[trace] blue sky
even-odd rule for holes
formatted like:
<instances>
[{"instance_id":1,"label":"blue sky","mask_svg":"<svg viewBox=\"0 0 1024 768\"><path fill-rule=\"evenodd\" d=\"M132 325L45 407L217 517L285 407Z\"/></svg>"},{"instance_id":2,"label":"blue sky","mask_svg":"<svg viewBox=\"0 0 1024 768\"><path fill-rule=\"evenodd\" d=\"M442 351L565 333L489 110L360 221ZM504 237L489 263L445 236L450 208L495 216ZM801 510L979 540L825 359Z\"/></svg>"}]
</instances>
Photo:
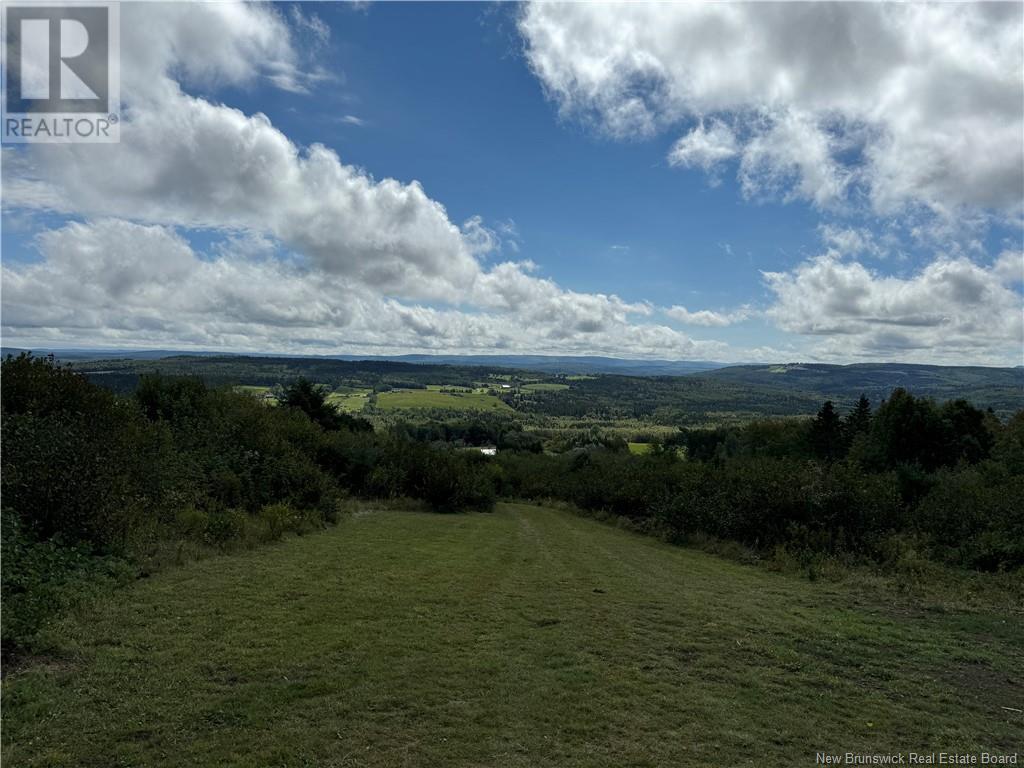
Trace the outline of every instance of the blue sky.
<instances>
[{"instance_id":1,"label":"blue sky","mask_svg":"<svg viewBox=\"0 0 1024 768\"><path fill-rule=\"evenodd\" d=\"M670 169L665 156L673 140L666 136L644 141L613 142L558 116L521 54L513 9L472 3L390 4L359 13L345 6L318 7L317 12L332 28L332 44L324 57L325 67L343 74L343 81L318 89L314 105L308 96L263 89L231 93L230 103L248 112L263 111L291 138L305 144L321 142L337 150L343 161L364 167L375 176L420 181L429 195L444 204L455 222L477 215L491 223L514 221L521 238L520 254L540 264L544 274L574 289L589 292L614 291L629 301L684 303L697 290L704 300L729 307L763 292L756 270L723 268L723 258L771 270L792 264L804 250L817 248L819 217L803 205L744 203L732 179L710 189L701 174ZM362 126L341 122L349 114L366 122Z\"/></svg>"},{"instance_id":2,"label":"blue sky","mask_svg":"<svg viewBox=\"0 0 1024 768\"><path fill-rule=\"evenodd\" d=\"M1013 9L979 24L968 9L927 18L885 19L893 50L853 88L844 78L824 83L835 103L822 103L816 50L794 52L783 31L808 23L821 33L851 28L850 69L862 58L855 30L875 21L872 8L778 19L755 10L706 44L723 55L759 35L759 60L734 65L725 54L712 66L682 43L719 11L708 5L687 17L679 7L517 6L464 3L386 3L361 6L322 3L224 12L210 26L238 40L236 60L205 59L195 17L209 8L131 9L122 19L125 119L121 146L4 148L4 342L67 346L145 346L329 353L427 351L589 353L743 361L812 359L843 362L878 359L1009 364L1021 362L1020 196L1012 191L1021 150L1005 144L1004 166L977 171L969 159L991 149L993 130L971 124L978 141L957 122L928 121L928 136L908 116L936 106L904 99L882 114L871 108L903 71L935 69L937 82L962 69L963 88L989 77L992 121L1021 120L1019 59L1011 78L974 71L970 49L958 59L908 48L912 25L931 24L937 33L969 25L980 49L1012 38ZM251 136L257 112L269 118L268 140L291 143L302 178L284 188L290 160L277 158L265 200L239 205L254 177L231 175L260 153L222 131ZM334 153L340 174L369 174L366 198L312 210L325 188L312 186L304 160L318 143ZM180 133L207 131L216 116L218 140L241 155L213 178ZM213 266L251 280L243 297L234 281L221 297L201 297ZM147 110L187 125L174 137L141 136ZM423 193L402 212L374 184L396 179L400 198L418 181ZM137 263L132 243L150 241L169 267L151 272ZM89 167L104 176L95 189L81 189L76 179ZM758 84L762 70L799 83L780 97L777 79ZM147 49L161 50L161 35L176 36L164 60L149 61ZM345 239L364 216L378 229ZM161 171L133 170L163 151ZM201 302L238 308L221 317ZM84 264L99 250L107 254L100 268ZM941 155L955 142L968 160ZM633 43L608 49L618 30ZM471 245L481 231L488 247ZM159 293L176 281L174 297Z\"/></svg>"}]
</instances>

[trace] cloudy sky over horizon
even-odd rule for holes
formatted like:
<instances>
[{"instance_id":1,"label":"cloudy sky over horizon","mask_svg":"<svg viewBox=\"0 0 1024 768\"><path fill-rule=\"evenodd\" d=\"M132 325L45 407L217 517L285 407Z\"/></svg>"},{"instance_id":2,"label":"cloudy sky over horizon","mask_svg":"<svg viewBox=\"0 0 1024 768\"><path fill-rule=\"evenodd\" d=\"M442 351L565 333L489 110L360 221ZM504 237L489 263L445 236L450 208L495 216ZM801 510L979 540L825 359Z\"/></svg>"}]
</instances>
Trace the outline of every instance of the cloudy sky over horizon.
<instances>
[{"instance_id":1,"label":"cloudy sky over horizon","mask_svg":"<svg viewBox=\"0 0 1024 768\"><path fill-rule=\"evenodd\" d=\"M792 4L285 4L121 4L121 142L113 145L24 145L3 147L2 327L6 346L194 349L312 354L478 353L587 354L724 361L891 361L1007 365L1024 364L1024 140L1022 4Z\"/></svg>"}]
</instances>

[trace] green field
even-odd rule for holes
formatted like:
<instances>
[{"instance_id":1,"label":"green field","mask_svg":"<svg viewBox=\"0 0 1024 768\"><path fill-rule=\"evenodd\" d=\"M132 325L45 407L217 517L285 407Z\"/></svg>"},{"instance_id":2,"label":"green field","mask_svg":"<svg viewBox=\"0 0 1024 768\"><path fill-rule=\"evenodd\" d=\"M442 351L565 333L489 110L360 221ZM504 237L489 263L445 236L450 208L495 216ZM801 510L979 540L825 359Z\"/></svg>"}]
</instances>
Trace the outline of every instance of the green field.
<instances>
[{"instance_id":1,"label":"green field","mask_svg":"<svg viewBox=\"0 0 1024 768\"><path fill-rule=\"evenodd\" d=\"M446 515L360 511L333 529L238 555L215 557L142 580L99 604L90 615L61 629L65 652L4 676L4 764L14 766L531 766L811 766L816 750L882 753L895 750L1020 751L1024 708L1024 628L1012 615L929 610L863 588L800 579L671 546L559 511L501 504L495 514Z\"/></svg>"},{"instance_id":2,"label":"green field","mask_svg":"<svg viewBox=\"0 0 1024 768\"><path fill-rule=\"evenodd\" d=\"M455 410L488 411L511 411L510 407L494 395L475 393L455 394L426 389L417 389L413 390L401 390L377 394L377 406L382 410L387 411L403 409L420 409L433 408Z\"/></svg>"},{"instance_id":3,"label":"green field","mask_svg":"<svg viewBox=\"0 0 1024 768\"><path fill-rule=\"evenodd\" d=\"M268 386L248 385L237 385L231 388L237 392L254 395L265 395L269 393L272 388Z\"/></svg>"},{"instance_id":4,"label":"green field","mask_svg":"<svg viewBox=\"0 0 1024 768\"><path fill-rule=\"evenodd\" d=\"M525 391L563 391L569 389L569 385L558 383L530 383L522 385L521 389Z\"/></svg>"},{"instance_id":5,"label":"green field","mask_svg":"<svg viewBox=\"0 0 1024 768\"><path fill-rule=\"evenodd\" d=\"M631 453L639 455L650 453L653 447L651 443L628 442L628 448Z\"/></svg>"},{"instance_id":6,"label":"green field","mask_svg":"<svg viewBox=\"0 0 1024 768\"><path fill-rule=\"evenodd\" d=\"M351 413L361 411L366 406L371 390L367 388L362 389L347 387L342 391L335 391L328 395L327 402L338 407L343 411Z\"/></svg>"}]
</instances>

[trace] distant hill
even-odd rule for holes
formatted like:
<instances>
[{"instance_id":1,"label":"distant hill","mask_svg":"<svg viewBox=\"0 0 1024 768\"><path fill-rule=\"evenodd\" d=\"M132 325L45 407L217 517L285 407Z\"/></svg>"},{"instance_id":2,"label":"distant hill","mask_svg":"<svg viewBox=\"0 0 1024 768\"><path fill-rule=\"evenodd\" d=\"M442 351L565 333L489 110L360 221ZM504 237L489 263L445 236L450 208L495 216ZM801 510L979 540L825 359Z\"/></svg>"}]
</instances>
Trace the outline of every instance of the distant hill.
<instances>
[{"instance_id":1,"label":"distant hill","mask_svg":"<svg viewBox=\"0 0 1024 768\"><path fill-rule=\"evenodd\" d=\"M918 395L928 396L940 400L963 398L1003 411L1015 410L1024 407L1024 367L1006 368L975 366L945 366L899 363L872 363L841 365L799 363L779 365L748 365L724 367L702 374L708 378L739 385L776 388L789 392L798 391L811 392L839 400L849 401L863 393L875 402L887 396L895 387L902 387Z\"/></svg>"},{"instance_id":2,"label":"distant hill","mask_svg":"<svg viewBox=\"0 0 1024 768\"><path fill-rule=\"evenodd\" d=\"M497 372L559 377L584 375L600 379L592 382L573 381L571 390L540 398L529 407L554 415L648 414L660 411L662 420L672 421L671 413L721 411L778 415L815 412L823 400L831 399L845 409L863 393L876 404L898 386L940 400L963 398L1005 416L1024 407L1024 367L943 366L900 363L868 363L845 365L802 363L724 366L706 361L633 360L594 356L498 355L303 356L198 354L155 350L51 350L58 356L112 389L128 392L136 386L139 373L157 371L172 375L198 375L212 384L270 385L303 376L335 386L466 385Z\"/></svg>"},{"instance_id":3,"label":"distant hill","mask_svg":"<svg viewBox=\"0 0 1024 768\"><path fill-rule=\"evenodd\" d=\"M584 374L612 373L636 376L661 376L684 375L716 369L726 364L706 361L682 361L626 359L596 356L502 355L430 355L426 354L384 355L301 355L242 353L236 355L203 351L81 349L38 349L33 351L38 355L54 354L57 358L68 361L129 359L140 360L155 360L176 357L229 357L388 362L397 362L421 365L442 365L509 368L547 373ZM0 350L3 356L28 350L13 347Z\"/></svg>"},{"instance_id":4,"label":"distant hill","mask_svg":"<svg viewBox=\"0 0 1024 768\"><path fill-rule=\"evenodd\" d=\"M5 358L9 355L17 355L23 352L31 352L35 355L40 357L52 354L57 359L66 361L119 360L155 360L178 356L210 357L223 356L224 352L194 351L160 350L84 348L37 348L1 347L0 356Z\"/></svg>"},{"instance_id":5,"label":"distant hill","mask_svg":"<svg viewBox=\"0 0 1024 768\"><path fill-rule=\"evenodd\" d=\"M549 373L582 374L609 373L636 376L664 376L692 374L721 368L724 364L706 361L682 361L625 359L595 356L501 355L403 355L391 357L371 358L360 358L353 356L336 356L340 359L377 359L420 364L445 364L465 366L500 367Z\"/></svg>"}]
</instances>

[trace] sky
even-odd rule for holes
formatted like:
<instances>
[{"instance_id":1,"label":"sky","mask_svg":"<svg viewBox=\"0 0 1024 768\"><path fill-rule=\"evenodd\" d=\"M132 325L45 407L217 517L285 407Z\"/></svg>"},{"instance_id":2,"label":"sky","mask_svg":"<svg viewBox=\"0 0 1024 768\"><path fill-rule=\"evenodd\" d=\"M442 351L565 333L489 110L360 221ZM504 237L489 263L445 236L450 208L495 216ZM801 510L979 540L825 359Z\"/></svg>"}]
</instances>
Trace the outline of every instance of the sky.
<instances>
[{"instance_id":1,"label":"sky","mask_svg":"<svg viewBox=\"0 0 1024 768\"><path fill-rule=\"evenodd\" d=\"M4 346L223 350L300 354L521 353L754 362L887 362L1005 365L1024 364L1024 91L1022 6L1018 4L883 4L313 3L309 4L121 4L121 139L118 144L10 145L2 148L2 329Z\"/></svg>"}]
</instances>

